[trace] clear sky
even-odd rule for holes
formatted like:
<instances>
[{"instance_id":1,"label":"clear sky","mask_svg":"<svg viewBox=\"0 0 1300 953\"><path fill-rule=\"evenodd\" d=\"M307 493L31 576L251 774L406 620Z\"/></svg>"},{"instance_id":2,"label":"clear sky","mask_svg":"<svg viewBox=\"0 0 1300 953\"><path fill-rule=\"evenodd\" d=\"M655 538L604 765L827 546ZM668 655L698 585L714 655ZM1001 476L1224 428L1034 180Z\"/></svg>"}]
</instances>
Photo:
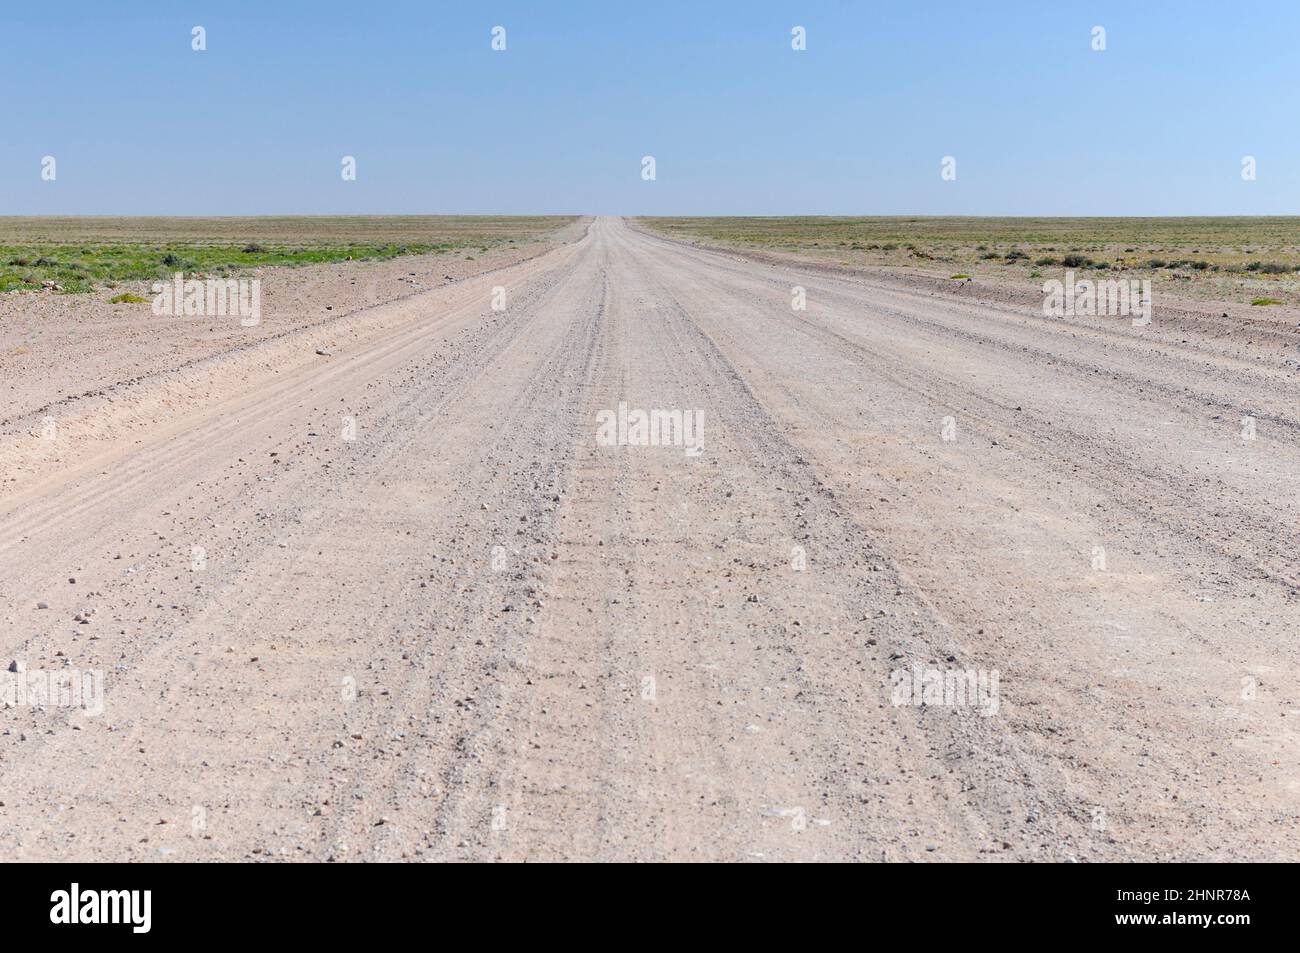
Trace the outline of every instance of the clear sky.
<instances>
[{"instance_id":1,"label":"clear sky","mask_svg":"<svg viewBox=\"0 0 1300 953\"><path fill-rule=\"evenodd\" d=\"M627 2L412 2L189 0L4 0L0 26L0 84L6 113L0 138L0 214L590 213L595 214L1300 214L1300 1L1129 0L1125 2L901 0L870 2ZM791 27L807 30L807 51L791 50ZM643 155L656 157L656 181L641 180ZM41 181L41 160L55 156L57 180ZM489 48L495 25L506 27L506 51ZM956 181L940 178L942 157L956 158ZM1257 181L1242 181L1241 161L1256 157ZM206 51L191 50L193 26L206 28ZM357 179L342 181L344 155L356 157ZM1092 28L1106 28L1106 51L1092 50Z\"/></svg>"}]
</instances>

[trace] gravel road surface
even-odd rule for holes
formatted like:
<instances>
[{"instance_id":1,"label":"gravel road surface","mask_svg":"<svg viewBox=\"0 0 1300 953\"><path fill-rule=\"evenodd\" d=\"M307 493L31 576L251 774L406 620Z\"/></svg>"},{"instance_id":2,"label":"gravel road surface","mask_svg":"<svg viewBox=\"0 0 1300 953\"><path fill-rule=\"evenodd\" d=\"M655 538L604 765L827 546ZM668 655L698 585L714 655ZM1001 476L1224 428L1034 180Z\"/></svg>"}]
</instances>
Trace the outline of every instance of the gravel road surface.
<instances>
[{"instance_id":1,"label":"gravel road surface","mask_svg":"<svg viewBox=\"0 0 1300 953\"><path fill-rule=\"evenodd\" d=\"M676 244L619 219L596 219L568 245L120 385L44 410L8 431L0 462L0 669L102 678L102 708L16 699L0 704L0 853L12 860L1294 860L1300 857L1300 673L1297 548L1300 397L1295 368L1275 359L1276 329L1260 329L1258 345L1228 338L1210 319L1045 318L1037 305L982 298L979 293ZM641 440L640 411L667 425Z\"/></svg>"}]
</instances>

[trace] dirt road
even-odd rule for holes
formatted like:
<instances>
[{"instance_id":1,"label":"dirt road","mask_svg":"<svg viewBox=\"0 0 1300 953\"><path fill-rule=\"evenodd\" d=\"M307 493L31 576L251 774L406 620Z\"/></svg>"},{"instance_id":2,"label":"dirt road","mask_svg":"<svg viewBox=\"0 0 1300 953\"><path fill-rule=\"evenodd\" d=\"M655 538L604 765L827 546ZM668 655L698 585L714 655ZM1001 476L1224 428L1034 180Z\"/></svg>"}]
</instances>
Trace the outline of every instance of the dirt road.
<instances>
[{"instance_id":1,"label":"dirt road","mask_svg":"<svg viewBox=\"0 0 1300 953\"><path fill-rule=\"evenodd\" d=\"M103 712L27 703L0 710L0 850L7 859L350 860L538 859L905 860L1297 859L1300 782L1296 531L1300 433L1295 370L1204 321L1161 314L1145 329L1121 319L1046 319L1036 306L688 247L600 218L580 240L517 264L339 319L348 330L318 356L313 338L276 340L306 356L288 365L233 355L211 366L201 394L104 405L135 423L71 428L72 450L21 461L0 497L1 662L34 671L103 672ZM694 427L678 445L638 445L637 410L675 412ZM921 706L898 685L970 672L978 692L929 695Z\"/></svg>"}]
</instances>

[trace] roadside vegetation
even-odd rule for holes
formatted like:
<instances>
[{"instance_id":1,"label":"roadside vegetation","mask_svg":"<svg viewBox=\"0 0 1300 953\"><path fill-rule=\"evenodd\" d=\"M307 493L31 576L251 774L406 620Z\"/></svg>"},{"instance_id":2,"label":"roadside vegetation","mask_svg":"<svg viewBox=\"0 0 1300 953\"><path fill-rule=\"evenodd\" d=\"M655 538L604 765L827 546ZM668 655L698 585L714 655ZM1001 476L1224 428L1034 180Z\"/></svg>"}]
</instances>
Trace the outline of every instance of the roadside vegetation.
<instances>
[{"instance_id":1,"label":"roadside vegetation","mask_svg":"<svg viewBox=\"0 0 1300 953\"><path fill-rule=\"evenodd\" d=\"M572 221L562 217L502 218L421 217L175 218L0 218L0 292L38 290L78 293L128 282L153 282L176 274L225 277L263 266L294 266L351 260L380 261L402 256L438 253L480 254L497 245L533 241Z\"/></svg>"},{"instance_id":2,"label":"roadside vegetation","mask_svg":"<svg viewBox=\"0 0 1300 953\"><path fill-rule=\"evenodd\" d=\"M670 237L731 247L789 252L827 258L853 266L913 267L978 278L1040 278L1045 270L1118 271L1176 285L1177 292L1246 302L1265 297L1283 304L1300 304L1300 218L983 218L903 216L850 218L837 217L641 218L643 226Z\"/></svg>"}]
</instances>

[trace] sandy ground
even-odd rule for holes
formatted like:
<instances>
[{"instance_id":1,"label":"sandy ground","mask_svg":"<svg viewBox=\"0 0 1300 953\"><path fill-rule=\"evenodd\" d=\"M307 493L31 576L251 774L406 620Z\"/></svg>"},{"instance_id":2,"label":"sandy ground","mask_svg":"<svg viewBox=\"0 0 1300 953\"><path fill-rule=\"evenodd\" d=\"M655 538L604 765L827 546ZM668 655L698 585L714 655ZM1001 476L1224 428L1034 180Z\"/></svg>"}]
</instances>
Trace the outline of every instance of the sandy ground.
<instances>
[{"instance_id":1,"label":"sandy ground","mask_svg":"<svg viewBox=\"0 0 1300 953\"><path fill-rule=\"evenodd\" d=\"M1300 854L1300 720L1295 485L1300 459L1295 313L1251 317L1158 304L1150 328L1114 318L1044 319L1039 301L1010 292L690 248L603 218L545 254L239 347L128 378L140 335L88 371L99 396L68 403L65 384L41 380L65 361L40 339L13 369L0 490L1 661L27 672L103 672L103 712L22 702L0 710L0 849L9 859L1295 860ZM702 447L602 445L597 424L623 401L632 409L700 410ZM940 695L921 706L895 696L896 673L971 671L997 683L977 704ZM492 311L492 287L507 288L507 310ZM807 289L807 310L791 310L794 285Z\"/></svg>"},{"instance_id":2,"label":"sandy ground","mask_svg":"<svg viewBox=\"0 0 1300 953\"><path fill-rule=\"evenodd\" d=\"M191 365L207 358L329 321L333 318L514 264L581 237L586 225L574 224L542 237L487 249L402 257L379 263L355 261L297 267L267 267L248 269L239 276L261 281L262 323L249 328L236 321L153 314L151 303L112 303L110 299L126 292L153 300L149 282L126 282L88 294L18 293L0 294L0 428L34 412L58 414L57 401L90 396L113 384Z\"/></svg>"}]
</instances>

